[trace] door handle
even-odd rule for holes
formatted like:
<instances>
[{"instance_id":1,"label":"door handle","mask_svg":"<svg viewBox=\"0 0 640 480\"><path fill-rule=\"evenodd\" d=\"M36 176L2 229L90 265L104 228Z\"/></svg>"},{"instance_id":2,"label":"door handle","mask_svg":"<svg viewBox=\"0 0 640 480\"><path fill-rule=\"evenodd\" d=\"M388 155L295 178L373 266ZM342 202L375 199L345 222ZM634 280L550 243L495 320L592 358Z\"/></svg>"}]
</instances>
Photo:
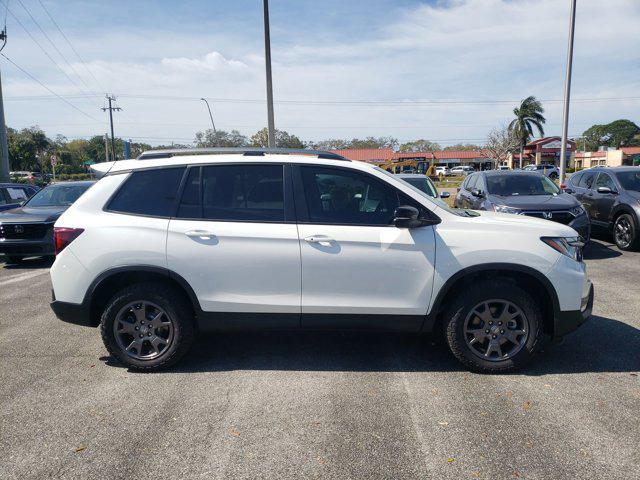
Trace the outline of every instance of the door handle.
<instances>
[{"instance_id":1,"label":"door handle","mask_svg":"<svg viewBox=\"0 0 640 480\"><path fill-rule=\"evenodd\" d=\"M206 239L209 239L214 236L214 233L209 231L203 230L191 230L186 232L185 231L185 235L189 237L194 237Z\"/></svg>"},{"instance_id":2,"label":"door handle","mask_svg":"<svg viewBox=\"0 0 640 480\"><path fill-rule=\"evenodd\" d=\"M308 243L316 243L325 246L330 246L333 241L334 240L326 236L315 236L311 235L313 236L308 236L302 239Z\"/></svg>"}]
</instances>

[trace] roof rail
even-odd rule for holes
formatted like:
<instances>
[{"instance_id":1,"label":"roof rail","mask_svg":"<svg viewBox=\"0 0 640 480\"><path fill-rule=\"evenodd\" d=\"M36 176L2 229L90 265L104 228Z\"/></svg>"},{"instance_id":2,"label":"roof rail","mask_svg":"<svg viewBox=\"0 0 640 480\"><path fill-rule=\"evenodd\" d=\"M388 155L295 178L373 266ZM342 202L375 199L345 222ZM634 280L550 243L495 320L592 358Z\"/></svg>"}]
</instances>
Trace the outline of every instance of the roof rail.
<instances>
[{"instance_id":1,"label":"roof rail","mask_svg":"<svg viewBox=\"0 0 640 480\"><path fill-rule=\"evenodd\" d=\"M215 148L172 149L162 150L150 150L142 153L136 158L139 160L144 160L164 158L169 158L175 156L222 154L240 154L246 156L264 156L265 154L308 155L314 155L321 159L328 159L346 161L351 161L340 155L326 151L316 150L282 148L238 147L240 148L224 147L217 147Z\"/></svg>"}]
</instances>

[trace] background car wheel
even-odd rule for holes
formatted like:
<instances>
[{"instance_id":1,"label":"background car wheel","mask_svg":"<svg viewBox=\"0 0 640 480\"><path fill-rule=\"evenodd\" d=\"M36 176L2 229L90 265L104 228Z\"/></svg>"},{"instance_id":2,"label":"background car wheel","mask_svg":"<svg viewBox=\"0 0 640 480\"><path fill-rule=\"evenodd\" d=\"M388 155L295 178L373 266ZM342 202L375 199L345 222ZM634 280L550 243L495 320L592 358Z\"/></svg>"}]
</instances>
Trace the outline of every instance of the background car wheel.
<instances>
[{"instance_id":1,"label":"background car wheel","mask_svg":"<svg viewBox=\"0 0 640 480\"><path fill-rule=\"evenodd\" d=\"M459 361L472 370L485 373L498 373L513 370L527 364L539 349L542 337L542 328L543 320L540 308L529 294L508 280L499 279L465 289L454 301L444 315L444 332L450 350Z\"/></svg>"},{"instance_id":2,"label":"background car wheel","mask_svg":"<svg viewBox=\"0 0 640 480\"><path fill-rule=\"evenodd\" d=\"M192 346L194 335L194 315L190 306L179 292L168 286L161 283L141 283L129 286L118 292L108 303L101 320L101 334L105 345L110 354L126 365L134 369L147 371L164 369L178 361Z\"/></svg>"},{"instance_id":3,"label":"background car wheel","mask_svg":"<svg viewBox=\"0 0 640 480\"><path fill-rule=\"evenodd\" d=\"M627 213L623 213L617 217L614 223L613 232L614 240L618 248L625 251L638 249L640 241L640 236L638 233L638 226L633 216Z\"/></svg>"}]
</instances>

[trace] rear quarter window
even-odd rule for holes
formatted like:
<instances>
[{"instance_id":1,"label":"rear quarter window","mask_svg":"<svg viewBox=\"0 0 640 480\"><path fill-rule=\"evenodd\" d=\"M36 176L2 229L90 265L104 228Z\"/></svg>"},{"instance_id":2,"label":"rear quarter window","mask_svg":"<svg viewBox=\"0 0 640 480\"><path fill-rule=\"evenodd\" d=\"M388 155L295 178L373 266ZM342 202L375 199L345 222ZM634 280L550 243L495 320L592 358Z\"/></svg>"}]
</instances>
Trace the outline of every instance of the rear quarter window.
<instances>
[{"instance_id":1,"label":"rear quarter window","mask_svg":"<svg viewBox=\"0 0 640 480\"><path fill-rule=\"evenodd\" d=\"M175 213L178 189L185 170L183 166L179 168L166 168L151 170L134 171L120 188L107 206L107 210L115 212L149 216L170 217Z\"/></svg>"}]
</instances>

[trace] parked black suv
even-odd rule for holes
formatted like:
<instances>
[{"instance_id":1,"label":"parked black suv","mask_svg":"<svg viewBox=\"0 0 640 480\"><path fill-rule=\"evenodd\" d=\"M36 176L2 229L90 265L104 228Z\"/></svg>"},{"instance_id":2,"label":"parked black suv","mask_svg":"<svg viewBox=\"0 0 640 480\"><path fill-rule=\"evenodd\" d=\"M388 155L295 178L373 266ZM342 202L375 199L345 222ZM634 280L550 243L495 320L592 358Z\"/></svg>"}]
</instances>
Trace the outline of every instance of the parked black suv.
<instances>
[{"instance_id":1,"label":"parked black suv","mask_svg":"<svg viewBox=\"0 0 640 480\"><path fill-rule=\"evenodd\" d=\"M55 222L65 210L87 190L95 182L89 181L80 182L67 182L50 185L41 190L28 200L23 206L9 210L0 213L0 254L5 254L9 262L18 263L28 256L54 256L53 226Z\"/></svg>"},{"instance_id":2,"label":"parked black suv","mask_svg":"<svg viewBox=\"0 0 640 480\"><path fill-rule=\"evenodd\" d=\"M616 244L621 250L630 250L640 248L640 167L618 167L614 168L598 167L573 174L568 180L564 192L571 194L582 203L590 218L593 226L612 233Z\"/></svg>"},{"instance_id":3,"label":"parked black suv","mask_svg":"<svg viewBox=\"0 0 640 480\"><path fill-rule=\"evenodd\" d=\"M552 180L538 172L493 170L474 173L463 182L456 196L455 203L456 207L532 216L562 223L574 228L586 241L590 238L590 222L585 210L575 198L561 190Z\"/></svg>"}]
</instances>

